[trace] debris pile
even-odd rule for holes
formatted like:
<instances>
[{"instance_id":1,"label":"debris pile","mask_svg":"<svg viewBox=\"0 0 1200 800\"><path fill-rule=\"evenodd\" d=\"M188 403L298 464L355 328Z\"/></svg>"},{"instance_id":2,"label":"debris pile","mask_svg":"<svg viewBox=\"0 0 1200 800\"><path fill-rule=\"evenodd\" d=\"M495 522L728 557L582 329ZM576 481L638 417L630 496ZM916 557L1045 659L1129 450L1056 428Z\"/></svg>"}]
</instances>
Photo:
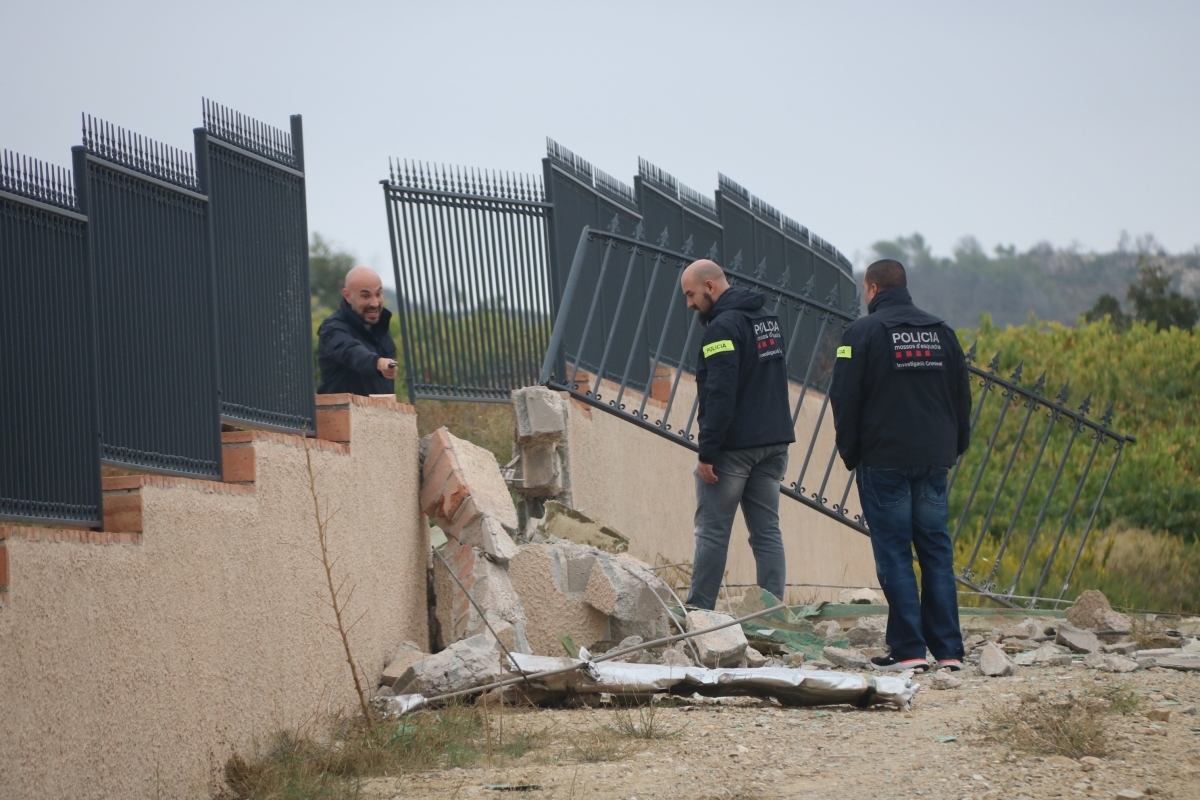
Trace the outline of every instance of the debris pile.
<instances>
[{"instance_id":1,"label":"debris pile","mask_svg":"<svg viewBox=\"0 0 1200 800\"><path fill-rule=\"evenodd\" d=\"M570 505L569 476L565 473L566 413L562 396L538 386L515 392L517 468L501 470L492 453L440 429L422 440L421 508L441 532L431 552L432 655L407 641L384 670L377 696L388 712L401 713L447 697L488 692L540 703L614 695L641 697L661 693L773 697L782 704L879 703L907 706L918 688L910 673L878 675L869 659L886 654L887 608L871 588L843 590L833 619L821 619L823 604L789 607L758 586L728 600L728 613L682 608L671 587L628 552L630 539ZM1162 630L1151 649L1140 648L1133 619L1113 609L1102 593L1088 590L1062 616L1046 614L980 626L981 614L963 617L967 659L984 677L1008 677L1027 667L1074 665L1111 672L1128 672L1155 666L1200 671L1200 641ZM964 681L944 669L929 678L933 689L957 689ZM520 498L521 510L514 504L509 486Z\"/></svg>"}]
</instances>

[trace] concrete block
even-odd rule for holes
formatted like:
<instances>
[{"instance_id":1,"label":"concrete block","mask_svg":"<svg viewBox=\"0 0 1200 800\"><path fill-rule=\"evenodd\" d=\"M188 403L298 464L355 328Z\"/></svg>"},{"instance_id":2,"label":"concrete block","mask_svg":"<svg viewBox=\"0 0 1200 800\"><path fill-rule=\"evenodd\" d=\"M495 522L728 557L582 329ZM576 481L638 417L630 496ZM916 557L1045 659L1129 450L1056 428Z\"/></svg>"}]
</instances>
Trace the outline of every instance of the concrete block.
<instances>
[{"instance_id":1,"label":"concrete block","mask_svg":"<svg viewBox=\"0 0 1200 800\"><path fill-rule=\"evenodd\" d=\"M849 670L858 670L870 668L868 658L862 653L854 649L825 646L822 651L824 658L836 666Z\"/></svg>"},{"instance_id":2,"label":"concrete block","mask_svg":"<svg viewBox=\"0 0 1200 800\"><path fill-rule=\"evenodd\" d=\"M857 589L845 589L840 592L838 598L838 604L864 604L881 605L886 604L886 600L881 593L869 588L859 588Z\"/></svg>"},{"instance_id":3,"label":"concrete block","mask_svg":"<svg viewBox=\"0 0 1200 800\"><path fill-rule=\"evenodd\" d=\"M1000 629L1000 635L1005 639L1032 639L1041 636L1043 632L1043 624L1034 618L1028 618L1020 622L1008 625Z\"/></svg>"},{"instance_id":4,"label":"concrete block","mask_svg":"<svg viewBox=\"0 0 1200 800\"><path fill-rule=\"evenodd\" d=\"M814 633L820 636L827 641L845 638L845 634L839 623L835 620L827 620L817 623L814 627Z\"/></svg>"},{"instance_id":5,"label":"concrete block","mask_svg":"<svg viewBox=\"0 0 1200 800\"><path fill-rule=\"evenodd\" d=\"M578 646L591 647L595 642L609 639L609 616L586 603L585 596L593 565L599 553L593 548L562 541L521 546L508 565L508 576L521 599L527 622L525 629L531 652L538 655L557 656L563 654L558 635L569 634Z\"/></svg>"},{"instance_id":6,"label":"concrete block","mask_svg":"<svg viewBox=\"0 0 1200 800\"><path fill-rule=\"evenodd\" d=\"M636 564L628 564L606 554L598 554L593 561L584 596L585 602L605 614L626 621L639 621L654 620L665 617L665 612L650 588L659 582L652 574L639 575Z\"/></svg>"},{"instance_id":7,"label":"concrete block","mask_svg":"<svg viewBox=\"0 0 1200 800\"><path fill-rule=\"evenodd\" d=\"M711 668L723 666L727 667L734 666L740 662L748 646L748 642L740 625L733 625L723 629L698 636L693 639L703 664ZM714 611L700 610L688 611L686 619L688 631L700 630L730 621L735 618Z\"/></svg>"},{"instance_id":8,"label":"concrete block","mask_svg":"<svg viewBox=\"0 0 1200 800\"><path fill-rule=\"evenodd\" d=\"M511 394L515 413L517 442L522 445L533 443L556 443L566 431L566 413L565 402L559 394L543 386L533 386L516 390Z\"/></svg>"},{"instance_id":9,"label":"concrete block","mask_svg":"<svg viewBox=\"0 0 1200 800\"><path fill-rule=\"evenodd\" d=\"M851 646L856 648L871 647L882 647L885 643L887 617L881 616L865 616L859 618L851 628L845 634Z\"/></svg>"},{"instance_id":10,"label":"concrete block","mask_svg":"<svg viewBox=\"0 0 1200 800\"><path fill-rule=\"evenodd\" d=\"M435 613L440 631L438 644L444 648L461 639L486 632L487 628L465 593L448 574L452 571L481 608L508 622L518 629L516 646L520 648L526 627L526 618L520 596L515 590L503 565L488 560L479 549L459 544L451 540L439 551L445 560L434 558L434 579Z\"/></svg>"},{"instance_id":11,"label":"concrete block","mask_svg":"<svg viewBox=\"0 0 1200 800\"><path fill-rule=\"evenodd\" d=\"M419 693L428 697L468 689L501 679L500 651L492 640L482 634L454 643L442 651L411 664L393 686L394 694L406 694Z\"/></svg>"},{"instance_id":12,"label":"concrete block","mask_svg":"<svg viewBox=\"0 0 1200 800\"><path fill-rule=\"evenodd\" d=\"M1011 657L993 643L989 642L982 647L980 655L979 667L981 674L990 677L1003 677L1013 675L1017 666Z\"/></svg>"},{"instance_id":13,"label":"concrete block","mask_svg":"<svg viewBox=\"0 0 1200 800\"><path fill-rule=\"evenodd\" d=\"M625 535L584 513L556 501L548 501L545 505L545 513L538 525L538 533L584 545L589 545L610 553L623 553L628 549L629 539Z\"/></svg>"},{"instance_id":14,"label":"concrete block","mask_svg":"<svg viewBox=\"0 0 1200 800\"><path fill-rule=\"evenodd\" d=\"M1060 624L1056 631L1056 643L1069 647L1073 652L1085 654L1100 651L1101 643L1095 634L1089 630L1083 630L1067 624Z\"/></svg>"},{"instance_id":15,"label":"concrete block","mask_svg":"<svg viewBox=\"0 0 1200 800\"><path fill-rule=\"evenodd\" d=\"M1046 642L1036 649L1023 652L1013 656L1014 663L1019 666L1032 666L1036 665L1049 666L1071 666L1072 659L1069 653L1065 653L1052 643Z\"/></svg>"},{"instance_id":16,"label":"concrete block","mask_svg":"<svg viewBox=\"0 0 1200 800\"><path fill-rule=\"evenodd\" d=\"M1087 590L1082 592L1073 604L1065 610L1065 615L1069 623L1077 628L1092 630L1109 630L1102 626L1105 614L1114 611L1105 595L1097 590ZM1128 626L1122 630L1129 631ZM1113 630L1121 630L1119 627Z\"/></svg>"},{"instance_id":17,"label":"concrete block","mask_svg":"<svg viewBox=\"0 0 1200 800\"><path fill-rule=\"evenodd\" d=\"M518 547L516 543L496 518L479 511L473 496L467 498L461 503L457 513L445 533L462 544L479 548L494 561L506 563L516 554Z\"/></svg>"},{"instance_id":18,"label":"concrete block","mask_svg":"<svg viewBox=\"0 0 1200 800\"><path fill-rule=\"evenodd\" d=\"M535 497L555 497L565 489L565 471L557 445L532 443L520 446L519 481L513 488L524 496Z\"/></svg>"},{"instance_id":19,"label":"concrete block","mask_svg":"<svg viewBox=\"0 0 1200 800\"><path fill-rule=\"evenodd\" d=\"M410 641L405 641L398 650L382 673L380 683L389 687L394 686L405 674L411 665L429 656L429 654L423 652L419 646Z\"/></svg>"}]
</instances>

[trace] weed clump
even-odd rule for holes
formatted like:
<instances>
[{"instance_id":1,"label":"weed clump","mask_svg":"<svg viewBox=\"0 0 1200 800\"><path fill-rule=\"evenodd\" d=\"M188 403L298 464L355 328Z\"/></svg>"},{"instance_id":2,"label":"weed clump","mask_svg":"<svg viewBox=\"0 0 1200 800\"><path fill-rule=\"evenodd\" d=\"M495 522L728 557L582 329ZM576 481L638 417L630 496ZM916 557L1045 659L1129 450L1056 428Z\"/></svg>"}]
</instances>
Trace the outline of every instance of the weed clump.
<instances>
[{"instance_id":1,"label":"weed clump","mask_svg":"<svg viewBox=\"0 0 1200 800\"><path fill-rule=\"evenodd\" d=\"M328 800L357 797L363 779L432 768L465 766L486 758L519 758L537 744L538 733L518 732L497 736L484 709L462 704L416 712L394 721L373 723L370 727L360 719L336 723L325 742L307 733L279 733L261 753L251 759L235 754L225 763L225 785L215 796L215 800L289 800L293 798L318 798Z\"/></svg>"},{"instance_id":2,"label":"weed clump","mask_svg":"<svg viewBox=\"0 0 1200 800\"><path fill-rule=\"evenodd\" d=\"M985 733L985 739L1006 744L1016 749L1040 755L1060 755L1075 759L1087 756L1102 757L1107 755L1109 745L1108 718L1115 714L1126 715L1138 709L1139 701L1134 692L1121 684L1095 692L1085 692L1062 699L1049 699L1043 696L1026 697L1020 705L993 708L988 718L981 723Z\"/></svg>"}]
</instances>

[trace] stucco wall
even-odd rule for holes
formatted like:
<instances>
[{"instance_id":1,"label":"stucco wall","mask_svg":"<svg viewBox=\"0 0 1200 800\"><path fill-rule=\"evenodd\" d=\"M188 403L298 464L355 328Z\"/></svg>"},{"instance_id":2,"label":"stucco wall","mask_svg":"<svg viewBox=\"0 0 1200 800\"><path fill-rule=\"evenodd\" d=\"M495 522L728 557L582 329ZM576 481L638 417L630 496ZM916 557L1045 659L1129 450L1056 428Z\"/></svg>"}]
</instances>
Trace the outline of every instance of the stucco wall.
<instances>
[{"instance_id":1,"label":"stucco wall","mask_svg":"<svg viewBox=\"0 0 1200 800\"><path fill-rule=\"evenodd\" d=\"M11 574L7 603L0 606L0 798L89 798L208 797L213 776L234 748L244 752L276 730L294 728L354 701L348 670L336 635L323 578L302 439L261 433L253 440L257 481L247 486L153 477L142 489L142 534L122 537L134 544L49 541L46 528L8 531ZM370 677L375 679L402 640L427 644L425 575L428 541L418 510L418 443L415 415L383 400L349 404L351 447L308 440L319 493L336 513L329 526L329 550L355 590L348 617L366 614L350 635L355 653Z\"/></svg>"},{"instance_id":2,"label":"stucco wall","mask_svg":"<svg viewBox=\"0 0 1200 800\"><path fill-rule=\"evenodd\" d=\"M695 453L615 416L572 399L569 406L568 436L571 495L574 506L611 524L631 538L630 553L652 564L660 554L669 564L694 559L693 521L695 509L694 479ZM780 520L786 554L788 583L877 586L869 540L865 536L783 495L780 500ZM824 395L808 391L796 424L796 442L789 450L788 483L798 478L824 402ZM732 533L726 580L732 584L755 584L755 563L740 509ZM826 408L803 484L809 496L819 489L834 450L832 412ZM694 378L685 374L680 380L667 422L675 430L686 428L696 394ZM839 459L835 459L824 494L830 505L840 503L849 476ZM835 600L839 590L797 586L789 590L788 601ZM651 398L644 408L651 424L662 421L666 403ZM643 395L627 392L622 401L628 411L640 407ZM846 503L851 515L861 514L856 489L852 486ZM600 389L603 399L616 398L618 388L605 382ZM665 398L672 382L664 378L656 392ZM800 396L796 386L791 387L793 409Z\"/></svg>"}]
</instances>

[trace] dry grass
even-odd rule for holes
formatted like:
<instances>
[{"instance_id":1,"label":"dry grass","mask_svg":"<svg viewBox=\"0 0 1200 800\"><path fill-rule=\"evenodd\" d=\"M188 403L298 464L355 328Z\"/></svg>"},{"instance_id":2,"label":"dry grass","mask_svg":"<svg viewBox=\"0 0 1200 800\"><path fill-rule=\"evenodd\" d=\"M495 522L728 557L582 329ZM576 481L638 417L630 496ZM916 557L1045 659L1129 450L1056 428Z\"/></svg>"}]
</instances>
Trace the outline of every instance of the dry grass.
<instances>
[{"instance_id":1,"label":"dry grass","mask_svg":"<svg viewBox=\"0 0 1200 800\"><path fill-rule=\"evenodd\" d=\"M684 726L670 726L662 718L657 716L657 707L653 702L633 708L617 708L613 711L616 730L623 735L631 739L650 740L677 738L683 734Z\"/></svg>"},{"instance_id":2,"label":"dry grass","mask_svg":"<svg viewBox=\"0 0 1200 800\"><path fill-rule=\"evenodd\" d=\"M362 719L334 721L323 738L303 732L277 734L266 748L249 758L234 754L225 766L225 786L215 796L216 800L290 800L304 798L338 800L357 796L362 782L369 777L401 774L408 771L460 767L482 761L498 766L523 756L547 740L547 731L514 730L511 721L506 731L503 706L492 715L479 705L454 704L435 710L420 711L396 721L378 722L369 728Z\"/></svg>"},{"instance_id":3,"label":"dry grass","mask_svg":"<svg viewBox=\"0 0 1200 800\"><path fill-rule=\"evenodd\" d=\"M1000 742L1016 749L1040 755L1060 755L1075 759L1086 756L1105 757L1109 746L1109 716L1116 714L1130 714L1138 709L1139 701L1134 692L1122 685L1114 685L1098 691L1090 691L1058 699L1028 696L1015 706L994 707L981 725L985 740Z\"/></svg>"}]
</instances>

